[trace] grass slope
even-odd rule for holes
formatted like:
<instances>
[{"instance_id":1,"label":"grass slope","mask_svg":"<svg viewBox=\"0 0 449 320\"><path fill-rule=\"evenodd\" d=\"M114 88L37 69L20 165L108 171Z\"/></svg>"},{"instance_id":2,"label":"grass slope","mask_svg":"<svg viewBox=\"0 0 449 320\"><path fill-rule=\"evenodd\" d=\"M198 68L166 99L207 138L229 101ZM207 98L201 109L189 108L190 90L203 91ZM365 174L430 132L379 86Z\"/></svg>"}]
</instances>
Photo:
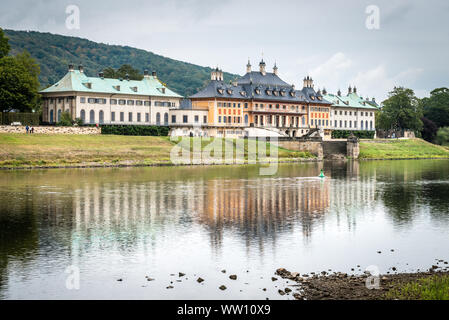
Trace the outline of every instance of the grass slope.
<instances>
[{"instance_id":1,"label":"grass slope","mask_svg":"<svg viewBox=\"0 0 449 320\"><path fill-rule=\"evenodd\" d=\"M386 295L387 299L410 300L449 300L449 275L437 275L439 274L429 277L424 277L417 280L406 283L407 284L398 285Z\"/></svg>"},{"instance_id":2,"label":"grass slope","mask_svg":"<svg viewBox=\"0 0 449 320\"><path fill-rule=\"evenodd\" d=\"M359 159L403 159L436 158L449 158L449 150L448 148L432 144L420 139L412 139L404 140L374 140L373 142L363 141L360 142L360 152Z\"/></svg>"},{"instance_id":3,"label":"grass slope","mask_svg":"<svg viewBox=\"0 0 449 320\"><path fill-rule=\"evenodd\" d=\"M171 164L170 154L176 143L171 141L168 137L150 137L103 135L45 135L35 134L31 135L21 134L0 134L0 167L7 167L12 168L16 167L89 166L120 165L142 165ZM294 160L298 158L315 158L308 152L296 152L278 147L278 155L281 160ZM202 151L211 142L202 141ZM236 144L231 140L225 140L225 143Z\"/></svg>"}]
</instances>

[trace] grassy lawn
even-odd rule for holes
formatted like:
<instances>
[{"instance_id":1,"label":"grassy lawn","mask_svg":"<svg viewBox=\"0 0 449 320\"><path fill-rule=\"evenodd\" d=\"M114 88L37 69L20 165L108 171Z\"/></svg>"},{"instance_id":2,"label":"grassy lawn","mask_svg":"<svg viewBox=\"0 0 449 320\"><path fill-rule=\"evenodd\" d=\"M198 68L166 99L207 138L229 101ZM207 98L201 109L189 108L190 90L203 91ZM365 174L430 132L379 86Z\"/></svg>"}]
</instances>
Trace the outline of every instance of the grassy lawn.
<instances>
[{"instance_id":1,"label":"grassy lawn","mask_svg":"<svg viewBox=\"0 0 449 320\"><path fill-rule=\"evenodd\" d=\"M168 137L151 137L104 135L45 135L35 134L31 135L21 134L0 134L0 167L64 166L99 165L137 165L170 164L170 153L176 143L171 141ZM315 157L308 153L291 151L286 149L278 148L279 158L285 159L306 158ZM203 149L211 142L202 140ZM226 140L226 143L235 144L235 140Z\"/></svg>"},{"instance_id":2,"label":"grassy lawn","mask_svg":"<svg viewBox=\"0 0 449 320\"><path fill-rule=\"evenodd\" d=\"M360 141L360 152L359 159L396 159L419 158L449 158L449 148L432 144L420 139L410 139L408 140L375 140L375 142L368 142Z\"/></svg>"},{"instance_id":3,"label":"grassy lawn","mask_svg":"<svg viewBox=\"0 0 449 320\"><path fill-rule=\"evenodd\" d=\"M387 293L387 299L412 300L449 300L449 275L434 275L434 276L423 278L401 285Z\"/></svg>"}]
</instances>

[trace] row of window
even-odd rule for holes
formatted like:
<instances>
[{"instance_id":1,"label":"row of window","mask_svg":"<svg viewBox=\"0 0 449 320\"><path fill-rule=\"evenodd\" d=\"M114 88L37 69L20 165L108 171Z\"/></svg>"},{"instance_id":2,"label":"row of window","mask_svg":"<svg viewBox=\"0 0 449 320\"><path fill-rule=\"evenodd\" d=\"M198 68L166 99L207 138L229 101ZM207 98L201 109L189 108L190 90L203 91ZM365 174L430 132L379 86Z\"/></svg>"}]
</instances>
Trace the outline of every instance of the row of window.
<instances>
[{"instance_id":1,"label":"row of window","mask_svg":"<svg viewBox=\"0 0 449 320\"><path fill-rule=\"evenodd\" d=\"M223 119L223 123L241 123L241 117L239 117L233 116L235 117L227 116L218 116L218 122L221 123ZM245 115L245 119L247 120L247 115ZM246 121L245 123L247 123Z\"/></svg>"},{"instance_id":2,"label":"row of window","mask_svg":"<svg viewBox=\"0 0 449 320\"><path fill-rule=\"evenodd\" d=\"M140 106L151 106L151 101L136 100L114 99L110 99L110 104L113 105L122 105L135 106L133 105ZM107 99L101 98L87 98L87 102L90 104L108 104ZM169 102L155 101L153 106L170 107L175 107L175 103L173 102ZM86 103L86 98L84 97L80 97L80 103Z\"/></svg>"},{"instance_id":3,"label":"row of window","mask_svg":"<svg viewBox=\"0 0 449 320\"><path fill-rule=\"evenodd\" d=\"M334 125L335 128L340 127L338 128L357 128L357 121L353 121L349 120L350 121L345 120L345 121L340 120L340 121L335 120ZM360 127L363 131L363 129L367 130L368 129L373 130L373 121L369 121L369 123L366 119L366 121L360 121Z\"/></svg>"},{"instance_id":4,"label":"row of window","mask_svg":"<svg viewBox=\"0 0 449 320\"><path fill-rule=\"evenodd\" d=\"M278 103L274 105L270 104L265 105L262 103L256 103L255 105L255 109L262 109L266 106L270 109L280 109L281 107ZM222 102L218 102L218 107L226 107L239 108L241 107L241 103ZM300 108L300 106L296 105L293 105L289 107L291 110L295 110L295 108L298 112ZM286 105L282 105L282 110L283 108L285 111L288 107ZM244 103L244 108L248 108L248 103ZM301 110L305 110L305 105L301 106Z\"/></svg>"},{"instance_id":5,"label":"row of window","mask_svg":"<svg viewBox=\"0 0 449 320\"><path fill-rule=\"evenodd\" d=\"M329 112L330 110L329 108L321 107L311 107L311 110L309 111L316 112Z\"/></svg>"},{"instance_id":6,"label":"row of window","mask_svg":"<svg viewBox=\"0 0 449 320\"><path fill-rule=\"evenodd\" d=\"M80 117L84 123L88 123L93 124L97 123L96 118L96 114L94 110L89 111L89 118L87 122L85 109L80 110ZM134 122L134 119L138 122L143 122L142 115L140 112L135 113L137 118L133 118L135 117L133 112L128 112L127 122ZM116 112L111 112L111 122L117 122L115 121L124 122L125 120L125 112L119 112L119 119L116 118ZM102 109L98 113L98 123L104 123L104 113ZM161 125L161 115L158 111L156 114L156 124ZM149 112L144 114L145 119L144 122L150 122L150 116ZM164 113L164 125L168 125L168 113ZM50 122L53 122L53 109L50 112ZM58 123L60 119L60 112L58 112Z\"/></svg>"},{"instance_id":7,"label":"row of window","mask_svg":"<svg viewBox=\"0 0 449 320\"><path fill-rule=\"evenodd\" d=\"M183 115L182 120L183 123L189 123L189 116L187 115ZM199 119L200 119L199 115L194 115L194 123L199 123ZM171 123L176 123L176 115L172 115L171 119ZM207 116L203 116L203 123L207 123Z\"/></svg>"},{"instance_id":8,"label":"row of window","mask_svg":"<svg viewBox=\"0 0 449 320\"><path fill-rule=\"evenodd\" d=\"M286 127L287 125L287 116L275 116L269 115L265 117L263 116L259 116L255 115L254 118L254 123L259 126L259 121L261 126L265 125L264 124L264 121L266 118L267 124L272 125L274 119L274 125L278 127L281 126ZM290 116L290 125L293 126L299 127L300 123L304 126L306 121L305 117L292 116L291 118ZM301 122L300 120L301 117Z\"/></svg>"},{"instance_id":9,"label":"row of window","mask_svg":"<svg viewBox=\"0 0 449 320\"><path fill-rule=\"evenodd\" d=\"M70 97L62 97L60 98L51 98L49 99L49 103L52 104L56 101L59 103L63 103L64 101L68 103L69 102L74 98Z\"/></svg>"},{"instance_id":10,"label":"row of window","mask_svg":"<svg viewBox=\"0 0 449 320\"><path fill-rule=\"evenodd\" d=\"M311 121L311 125L320 126L329 126L329 120L313 119Z\"/></svg>"},{"instance_id":11,"label":"row of window","mask_svg":"<svg viewBox=\"0 0 449 320\"><path fill-rule=\"evenodd\" d=\"M281 106L279 104L275 104L275 109L280 109L287 110L288 108L288 106L284 105L283 104L281 109ZM292 110L296 110L298 113L300 109L300 106L297 105L294 105L290 106L291 111ZM255 104L255 109L264 109L264 104ZM273 105L272 104L268 104L270 105L267 105L269 109L273 109ZM305 106L301 106L301 110L305 111Z\"/></svg>"},{"instance_id":12,"label":"row of window","mask_svg":"<svg viewBox=\"0 0 449 320\"><path fill-rule=\"evenodd\" d=\"M361 112L360 116L373 116L373 112L361 111L360 114ZM343 111L341 110L335 110L335 115L343 115ZM352 111L349 111L345 110L344 113L344 115L348 115L348 111L350 116L352 115ZM354 116L357 116L357 111L354 111Z\"/></svg>"}]
</instances>

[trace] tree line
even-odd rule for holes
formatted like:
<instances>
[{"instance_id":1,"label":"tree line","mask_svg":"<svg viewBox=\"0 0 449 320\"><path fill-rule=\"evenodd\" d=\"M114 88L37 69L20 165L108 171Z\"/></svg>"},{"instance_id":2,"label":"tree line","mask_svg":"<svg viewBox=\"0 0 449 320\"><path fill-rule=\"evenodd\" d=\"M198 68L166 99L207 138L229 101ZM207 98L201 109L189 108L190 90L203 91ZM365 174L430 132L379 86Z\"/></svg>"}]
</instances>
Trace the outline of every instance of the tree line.
<instances>
[{"instance_id":1,"label":"tree line","mask_svg":"<svg viewBox=\"0 0 449 320\"><path fill-rule=\"evenodd\" d=\"M40 85L38 78L40 71L39 66L26 50L14 56L9 55L10 47L8 40L5 36L2 29L0 29L0 111L3 112L17 111L22 112L39 111L40 101L40 96L38 92Z\"/></svg>"},{"instance_id":2,"label":"tree line","mask_svg":"<svg viewBox=\"0 0 449 320\"><path fill-rule=\"evenodd\" d=\"M382 104L382 108L377 112L376 119L376 128L386 130L409 130L414 131L416 135L429 142L445 145L449 145L449 89L444 87L432 90L429 97L425 97L421 99L417 97L412 89L401 87L395 87L389 94L387 99Z\"/></svg>"}]
</instances>

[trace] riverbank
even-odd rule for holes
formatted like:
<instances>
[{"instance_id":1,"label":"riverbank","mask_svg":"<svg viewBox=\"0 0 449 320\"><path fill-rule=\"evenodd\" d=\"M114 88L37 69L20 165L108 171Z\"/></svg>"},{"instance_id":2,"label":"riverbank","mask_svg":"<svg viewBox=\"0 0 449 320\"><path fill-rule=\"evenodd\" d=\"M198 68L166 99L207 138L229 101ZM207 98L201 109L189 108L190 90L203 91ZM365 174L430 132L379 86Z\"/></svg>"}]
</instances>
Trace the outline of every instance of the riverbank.
<instances>
[{"instance_id":1,"label":"riverbank","mask_svg":"<svg viewBox=\"0 0 449 320\"><path fill-rule=\"evenodd\" d=\"M178 142L171 141L169 137L135 136L102 135L34 134L0 133L0 169L65 168L125 167L164 166L194 164L194 160L175 164L171 160L171 153ZM449 148L431 144L420 139L411 139L407 140L361 140L359 160L423 159L438 159L449 158ZM248 163L248 140L221 139L221 146L222 156L217 158L212 155L210 159L201 161L201 165L230 164L243 164ZM279 163L311 161L318 161L317 157L309 152L295 151L280 147L276 147L266 144L267 156L257 156L257 163L266 163L275 161ZM186 138L179 149L189 150L190 154L201 153L208 149L212 149L210 141L198 138ZM239 141L243 146L243 159L235 161L235 151ZM225 154L232 149L234 155L229 160ZM277 156L270 158L270 148L277 152ZM201 151L195 150L199 147Z\"/></svg>"},{"instance_id":2,"label":"riverbank","mask_svg":"<svg viewBox=\"0 0 449 320\"><path fill-rule=\"evenodd\" d=\"M294 284L278 290L280 295L290 294L297 300L449 300L449 268L434 265L426 272L388 274L379 276L377 288L368 289L366 283L375 284L370 275L349 275L345 273L336 272L331 274L324 271L320 274L303 275L280 268L275 273L284 279L292 280Z\"/></svg>"},{"instance_id":3,"label":"riverbank","mask_svg":"<svg viewBox=\"0 0 449 320\"><path fill-rule=\"evenodd\" d=\"M421 139L403 139L391 140L377 139L375 140L364 140L360 141L360 150L359 159L375 160L394 159L432 159L449 158L449 148L447 147L432 144Z\"/></svg>"},{"instance_id":4,"label":"riverbank","mask_svg":"<svg viewBox=\"0 0 449 320\"><path fill-rule=\"evenodd\" d=\"M0 169L55 168L111 167L152 166L173 165L170 155L177 142L171 141L169 137L98 135L72 135L56 134L52 135L36 134L0 134ZM284 148L277 148L278 162L310 161L315 160L315 156L307 152L292 151ZM235 150L235 143L228 140L223 140L222 147L223 152L227 148L226 144ZM201 149L203 152L209 142L202 140ZM273 159L258 158L259 163L268 162ZM215 163L211 162L206 164L224 164L219 158ZM245 158L247 159L248 146L246 141L245 147ZM192 149L195 138L190 139ZM267 150L271 149L268 144Z\"/></svg>"}]
</instances>

